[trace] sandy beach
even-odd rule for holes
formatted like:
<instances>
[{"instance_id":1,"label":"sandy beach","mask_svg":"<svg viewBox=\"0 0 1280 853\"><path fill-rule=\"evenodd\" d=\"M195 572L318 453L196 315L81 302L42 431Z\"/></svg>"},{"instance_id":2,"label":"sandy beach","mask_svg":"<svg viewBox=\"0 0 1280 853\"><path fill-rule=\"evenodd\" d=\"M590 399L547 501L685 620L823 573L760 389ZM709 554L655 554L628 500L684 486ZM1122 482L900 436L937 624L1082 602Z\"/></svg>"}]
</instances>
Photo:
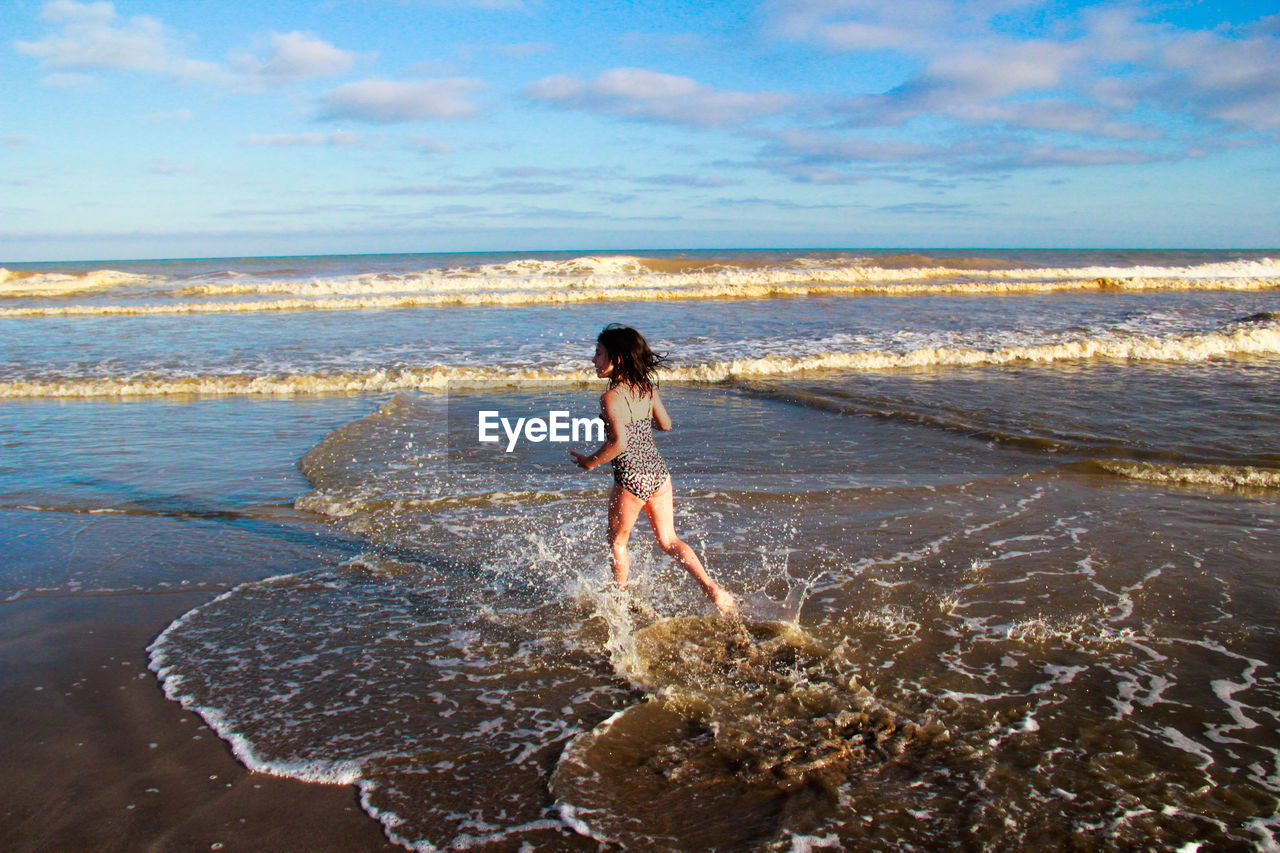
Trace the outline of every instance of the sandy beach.
<instances>
[{"instance_id":1,"label":"sandy beach","mask_svg":"<svg viewBox=\"0 0 1280 853\"><path fill-rule=\"evenodd\" d=\"M145 646L167 623L208 596L200 594L73 597L5 603L0 629L3 681L0 691L0 733L6 745L0 764L5 782L0 797L0 846L12 851L87 850L103 851L176 850L374 851L396 849L359 807L353 788L302 783L247 771L199 718L166 699L146 666Z\"/></svg>"}]
</instances>

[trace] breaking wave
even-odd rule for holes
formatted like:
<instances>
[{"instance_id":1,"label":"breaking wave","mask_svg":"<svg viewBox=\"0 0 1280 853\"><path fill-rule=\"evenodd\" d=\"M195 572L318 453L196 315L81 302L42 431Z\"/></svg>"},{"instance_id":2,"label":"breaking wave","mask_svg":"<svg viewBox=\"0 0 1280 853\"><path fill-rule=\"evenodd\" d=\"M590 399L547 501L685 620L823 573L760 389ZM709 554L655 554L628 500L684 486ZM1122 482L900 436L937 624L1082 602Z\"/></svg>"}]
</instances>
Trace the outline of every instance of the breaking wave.
<instances>
[{"instance_id":1,"label":"breaking wave","mask_svg":"<svg viewBox=\"0 0 1280 853\"><path fill-rule=\"evenodd\" d=\"M1100 471L1133 480L1163 484L1206 487L1228 489L1280 489L1280 470L1268 469L1250 466L1169 464L1138 461L1107 459L1095 459L1090 461L1090 466Z\"/></svg>"},{"instance_id":2,"label":"breaking wave","mask_svg":"<svg viewBox=\"0 0 1280 853\"><path fill-rule=\"evenodd\" d=\"M147 276L107 269L81 273L41 273L16 271L0 268L0 298L54 298L136 284L148 280Z\"/></svg>"},{"instance_id":3,"label":"breaking wave","mask_svg":"<svg viewBox=\"0 0 1280 853\"><path fill-rule=\"evenodd\" d=\"M996 269L997 263L962 259L903 258L904 267L885 259L759 261L704 261L616 256L554 261L527 259L503 263L406 273L382 272L327 278L265 279L243 276L194 283L165 279L150 298L135 304L18 306L0 309L0 317L95 316L397 309L446 306L572 304L607 301L895 296L1035 294L1106 289L1129 291L1198 290L1254 291L1280 288L1280 261L1268 259L1180 266L1111 266ZM0 296L58 296L144 281L146 277L106 270L80 274L0 272Z\"/></svg>"},{"instance_id":4,"label":"breaking wave","mask_svg":"<svg viewBox=\"0 0 1280 853\"><path fill-rule=\"evenodd\" d=\"M763 377L797 375L812 371L869 371L947 366L994 366L1017 363L1044 364L1102 359L1138 361L1196 362L1230 356L1266 356L1280 354L1280 323L1237 323L1215 332L1164 337L1084 338L1072 341L1009 346L992 349L958 346L927 347L903 352L875 351L845 351L713 361L677 366L662 373L668 381L717 382ZM198 395L283 395L345 393L376 393L412 390L446 389L452 385L539 381L574 383L592 381L585 371L557 368L435 365L346 372L174 376L157 375L110 378L71 377L50 379L11 380L0 383L0 398L59 397L63 398Z\"/></svg>"},{"instance_id":5,"label":"breaking wave","mask_svg":"<svg viewBox=\"0 0 1280 853\"><path fill-rule=\"evenodd\" d=\"M1036 268L992 269L999 263L974 259L933 259L911 255L894 262L868 258L837 261L802 257L788 262L766 261L757 262L647 258L630 256L605 256L556 261L531 259L413 273L375 273L331 280L246 282L231 284L203 284L190 287L187 292L211 295L268 294L327 295L422 291L460 292L575 287L592 289L685 288L722 285L751 287L806 283L858 284L903 282L949 278L991 278L1015 282L1092 281L1122 282L1143 279L1209 282L1280 277L1280 261L1265 260L1212 263L1189 266L1101 266L1066 268Z\"/></svg>"}]
</instances>

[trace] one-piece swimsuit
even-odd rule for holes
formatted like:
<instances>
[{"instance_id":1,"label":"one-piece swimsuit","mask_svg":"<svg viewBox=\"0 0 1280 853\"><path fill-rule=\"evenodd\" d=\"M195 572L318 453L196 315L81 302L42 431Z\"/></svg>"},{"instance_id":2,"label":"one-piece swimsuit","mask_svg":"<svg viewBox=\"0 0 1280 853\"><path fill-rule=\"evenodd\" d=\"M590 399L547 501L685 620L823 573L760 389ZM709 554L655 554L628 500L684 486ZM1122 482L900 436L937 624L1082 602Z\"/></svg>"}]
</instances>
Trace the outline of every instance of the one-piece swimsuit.
<instances>
[{"instance_id":1,"label":"one-piece swimsuit","mask_svg":"<svg viewBox=\"0 0 1280 853\"><path fill-rule=\"evenodd\" d=\"M669 476L669 471L658 451L652 435L652 406L645 417L632 420L624 425L626 449L612 461L614 480L625 489L646 502L661 488ZM634 417L628 397L623 394L629 413Z\"/></svg>"}]
</instances>

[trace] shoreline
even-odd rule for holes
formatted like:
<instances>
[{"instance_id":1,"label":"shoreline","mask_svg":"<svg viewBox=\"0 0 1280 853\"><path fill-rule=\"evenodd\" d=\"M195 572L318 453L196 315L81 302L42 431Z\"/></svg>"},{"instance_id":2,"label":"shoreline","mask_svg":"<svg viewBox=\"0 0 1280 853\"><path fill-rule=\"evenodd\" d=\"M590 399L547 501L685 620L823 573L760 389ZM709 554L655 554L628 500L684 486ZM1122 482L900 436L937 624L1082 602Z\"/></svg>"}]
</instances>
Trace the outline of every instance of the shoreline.
<instances>
[{"instance_id":1,"label":"shoreline","mask_svg":"<svg viewBox=\"0 0 1280 853\"><path fill-rule=\"evenodd\" d=\"M355 787L312 784L251 772L236 761L227 745L196 716L165 697L147 662L147 644L174 619L212 597L208 592L142 593L33 598L3 603L0 624L0 734L7 746L0 758L0 846L9 851L64 850L163 850L392 851L401 849L385 838L380 825L360 808Z\"/></svg>"}]
</instances>

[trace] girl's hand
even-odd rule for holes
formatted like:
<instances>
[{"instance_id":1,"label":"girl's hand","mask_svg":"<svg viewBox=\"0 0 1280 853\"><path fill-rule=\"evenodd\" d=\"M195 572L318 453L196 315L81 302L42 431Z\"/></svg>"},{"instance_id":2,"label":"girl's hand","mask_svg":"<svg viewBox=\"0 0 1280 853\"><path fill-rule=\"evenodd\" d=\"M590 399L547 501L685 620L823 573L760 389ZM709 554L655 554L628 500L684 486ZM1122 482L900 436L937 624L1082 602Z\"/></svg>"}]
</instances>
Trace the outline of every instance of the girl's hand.
<instances>
[{"instance_id":1,"label":"girl's hand","mask_svg":"<svg viewBox=\"0 0 1280 853\"><path fill-rule=\"evenodd\" d=\"M573 450L568 450L569 454L573 457L575 464L583 470L587 471L591 470L589 463L590 457L584 454L579 453Z\"/></svg>"}]
</instances>

